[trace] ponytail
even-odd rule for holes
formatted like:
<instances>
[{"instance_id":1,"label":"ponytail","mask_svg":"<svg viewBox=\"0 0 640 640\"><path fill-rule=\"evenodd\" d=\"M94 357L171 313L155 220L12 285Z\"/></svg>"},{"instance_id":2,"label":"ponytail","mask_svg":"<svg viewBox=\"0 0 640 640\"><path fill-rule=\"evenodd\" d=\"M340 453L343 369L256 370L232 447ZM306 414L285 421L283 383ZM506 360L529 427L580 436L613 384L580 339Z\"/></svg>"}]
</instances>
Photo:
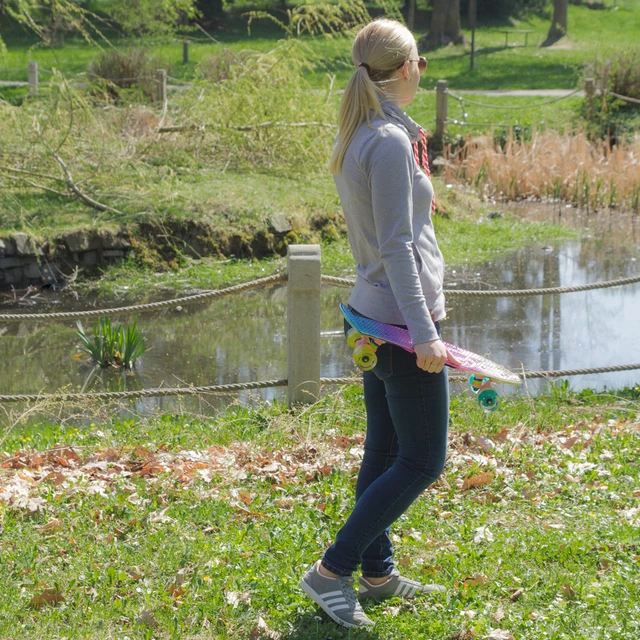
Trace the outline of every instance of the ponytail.
<instances>
[{"instance_id":1,"label":"ponytail","mask_svg":"<svg viewBox=\"0 0 640 640\"><path fill-rule=\"evenodd\" d=\"M375 20L364 27L357 35L353 45L352 56L356 69L348 83L343 96L339 112L338 133L329 166L333 175L341 173L344 159L347 149L359 126L365 121L369 124L372 113L384 118L380 100L383 95L382 87L401 63L410 55L415 42L412 34L404 25L396 21L383 18Z\"/></svg>"}]
</instances>

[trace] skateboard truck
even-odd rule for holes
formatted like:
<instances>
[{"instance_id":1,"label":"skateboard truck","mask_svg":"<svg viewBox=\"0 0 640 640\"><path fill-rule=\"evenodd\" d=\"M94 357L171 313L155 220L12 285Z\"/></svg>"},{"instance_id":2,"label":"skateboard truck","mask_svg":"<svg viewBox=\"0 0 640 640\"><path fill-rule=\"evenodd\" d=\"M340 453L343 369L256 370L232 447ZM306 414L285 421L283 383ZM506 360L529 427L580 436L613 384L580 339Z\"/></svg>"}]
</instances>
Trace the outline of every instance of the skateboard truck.
<instances>
[{"instance_id":1,"label":"skateboard truck","mask_svg":"<svg viewBox=\"0 0 640 640\"><path fill-rule=\"evenodd\" d=\"M487 377L476 376L475 374L471 374L469 378L469 385L473 393L477 395L477 400L480 407L486 412L491 412L496 410L499 406L500 402L498 394L491 386L492 380Z\"/></svg>"}]
</instances>

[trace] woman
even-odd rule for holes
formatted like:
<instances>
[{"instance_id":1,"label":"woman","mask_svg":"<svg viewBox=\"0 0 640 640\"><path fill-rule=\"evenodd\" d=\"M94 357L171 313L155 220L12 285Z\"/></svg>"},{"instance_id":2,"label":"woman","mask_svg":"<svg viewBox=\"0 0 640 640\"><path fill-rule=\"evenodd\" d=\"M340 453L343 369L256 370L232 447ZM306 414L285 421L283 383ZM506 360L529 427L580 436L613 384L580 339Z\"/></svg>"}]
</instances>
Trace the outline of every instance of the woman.
<instances>
[{"instance_id":1,"label":"woman","mask_svg":"<svg viewBox=\"0 0 640 640\"><path fill-rule=\"evenodd\" d=\"M356 69L346 88L339 114L339 130L330 164L345 215L358 278L348 303L355 313L408 328L415 347L415 355L387 343L378 348L376 368L363 374L367 425L364 454L357 481L355 508L322 558L307 571L299 585L333 620L349 628L374 624L363 612L358 600L391 596L412 597L417 593L444 589L437 585L424 585L401 576L393 563L390 526L442 472L446 456L449 404L448 378L444 365L449 355L440 338L439 323L445 316L442 255L436 241L432 222L433 190L428 171L425 132L400 109L412 101L428 62L419 56L414 38L403 24L383 18L370 23L358 33L351 52ZM356 597L351 575L360 564L362 573Z\"/></svg>"}]
</instances>

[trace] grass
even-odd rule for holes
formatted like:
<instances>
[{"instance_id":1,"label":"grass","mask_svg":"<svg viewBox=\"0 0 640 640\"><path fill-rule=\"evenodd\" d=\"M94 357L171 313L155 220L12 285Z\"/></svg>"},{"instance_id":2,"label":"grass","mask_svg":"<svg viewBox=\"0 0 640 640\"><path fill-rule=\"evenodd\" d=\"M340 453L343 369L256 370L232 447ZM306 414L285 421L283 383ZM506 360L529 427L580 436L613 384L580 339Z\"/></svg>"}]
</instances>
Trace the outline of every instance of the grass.
<instances>
[{"instance_id":1,"label":"grass","mask_svg":"<svg viewBox=\"0 0 640 640\"><path fill-rule=\"evenodd\" d=\"M518 638L633 640L640 633L638 542L640 478L634 456L639 444L639 388L604 394L573 393L563 384L541 398L507 398L498 412L484 415L470 397L453 398L449 457L443 478L419 498L392 529L397 562L408 577L445 585L447 593L407 603L397 599L365 607L377 627L360 635L335 626L298 590L297 581L308 564L330 543L353 504L353 488L362 444L364 411L361 387L344 387L312 406L288 411L279 402L250 409L234 406L213 418L184 415L121 419L115 410L81 424L45 417L50 407L15 426L3 439L4 460L0 473L1 560L5 577L0 588L0 635L16 637L265 638L474 638L500 628Z\"/></svg>"},{"instance_id":2,"label":"grass","mask_svg":"<svg viewBox=\"0 0 640 640\"><path fill-rule=\"evenodd\" d=\"M594 11L585 6L570 5L568 15L569 35L556 46L545 48L537 46L546 38L551 18L532 17L510 24L480 25L476 32L477 59L474 72L469 71L469 48L462 46L447 47L429 53L430 67L427 73L428 84L440 79L447 79L453 89L530 89L573 88L579 83L582 68L596 57L637 44L637 34L640 29L640 0L624 0L617 3L617 10ZM208 41L202 33L193 31L193 36L198 42L191 43L189 64L182 64L182 39L151 42L147 45L154 53L165 59L175 77L191 79L198 61L225 46L237 50L249 48L267 52L284 33L266 22L254 22L249 36L243 19L232 22L230 27L213 33L219 44ZM24 70L19 77L26 79L27 60L35 60L45 69L56 67L69 74L84 72L95 52L81 40L69 38L63 50L47 50L38 48L35 39L6 33L8 53L0 66L0 76L4 79L16 79L8 75L12 69ZM310 76L317 83L324 83L326 73L335 73L338 87L344 86L352 70L350 54L351 38L305 38L314 54L315 67ZM510 46L504 47L504 34L500 31L506 28L526 28L534 31L529 37L529 46L522 47L523 35L512 35ZM135 45L139 40L114 37L112 42L119 47ZM415 32L418 37L427 31L427 25L418 25ZM470 31L463 28L464 35L470 42Z\"/></svg>"}]
</instances>

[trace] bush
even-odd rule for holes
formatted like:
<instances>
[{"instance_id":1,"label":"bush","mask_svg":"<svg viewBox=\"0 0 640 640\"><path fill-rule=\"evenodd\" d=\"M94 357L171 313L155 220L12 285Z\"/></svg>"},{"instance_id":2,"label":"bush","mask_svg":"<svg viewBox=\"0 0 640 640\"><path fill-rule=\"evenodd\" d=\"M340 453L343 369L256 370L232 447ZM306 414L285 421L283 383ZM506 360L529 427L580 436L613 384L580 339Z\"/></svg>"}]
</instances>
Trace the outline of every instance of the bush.
<instances>
[{"instance_id":1,"label":"bush","mask_svg":"<svg viewBox=\"0 0 640 640\"><path fill-rule=\"evenodd\" d=\"M87 74L95 92L103 93L111 99L120 101L133 92L138 94L141 99L156 99L158 93L157 89L156 74L158 70L162 68L169 71L168 65L157 57L149 55L145 50L134 48L126 50L111 50L100 55L88 65Z\"/></svg>"},{"instance_id":2,"label":"bush","mask_svg":"<svg viewBox=\"0 0 640 640\"><path fill-rule=\"evenodd\" d=\"M632 49L619 53L617 57L595 61L590 67L587 75L593 75L595 81L596 95L594 102L593 125L592 135L602 138L608 137L614 142L623 138L631 139L640 125L640 105L616 98L611 92L634 99L640 100L640 51ZM582 115L586 116L586 103L582 109Z\"/></svg>"}]
</instances>

